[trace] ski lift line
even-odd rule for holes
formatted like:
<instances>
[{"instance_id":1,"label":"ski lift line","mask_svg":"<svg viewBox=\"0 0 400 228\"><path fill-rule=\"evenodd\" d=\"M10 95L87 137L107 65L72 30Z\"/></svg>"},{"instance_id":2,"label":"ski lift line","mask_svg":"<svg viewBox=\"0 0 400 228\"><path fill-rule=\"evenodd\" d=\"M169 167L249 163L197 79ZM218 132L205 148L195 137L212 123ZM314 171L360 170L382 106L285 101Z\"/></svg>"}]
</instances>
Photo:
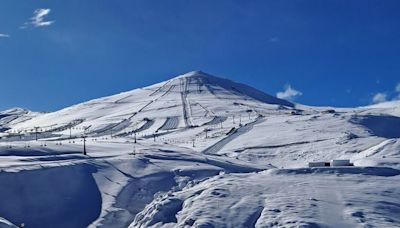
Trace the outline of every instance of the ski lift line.
<instances>
[{"instance_id":1,"label":"ski lift line","mask_svg":"<svg viewBox=\"0 0 400 228\"><path fill-rule=\"evenodd\" d=\"M151 101L143 107L136 113L132 116L129 118L133 118L133 116L134 116L145 109L153 103L157 101L159 101L157 100L168 94L172 89L173 87L174 89L175 85L171 85L168 90L157 98Z\"/></svg>"},{"instance_id":2,"label":"ski lift line","mask_svg":"<svg viewBox=\"0 0 400 228\"><path fill-rule=\"evenodd\" d=\"M158 98L156 99L158 99L165 96L169 93L170 93L170 91L174 89L176 86L177 85L171 85L168 90L164 93Z\"/></svg>"},{"instance_id":3,"label":"ski lift line","mask_svg":"<svg viewBox=\"0 0 400 228\"><path fill-rule=\"evenodd\" d=\"M173 86L171 86L166 92L157 98L153 100L150 101L141 108L136 112L134 112L128 119L130 120L131 119L139 113L141 112L150 105L154 102L158 100L160 98L167 94L171 90Z\"/></svg>"},{"instance_id":4,"label":"ski lift line","mask_svg":"<svg viewBox=\"0 0 400 228\"><path fill-rule=\"evenodd\" d=\"M103 129L100 130L102 131L98 131L95 133L99 134L103 133L107 131L113 130L114 129L118 126L128 122L130 123L129 121L136 115L153 102L154 101L151 101L145 105L139 110L131 115L131 116L126 119L124 119L121 121L113 125L107 127ZM127 128L128 127L121 126L124 128L120 129L119 129L115 131L120 131ZM128 126L130 125L126 125L124 126Z\"/></svg>"},{"instance_id":5,"label":"ski lift line","mask_svg":"<svg viewBox=\"0 0 400 228\"><path fill-rule=\"evenodd\" d=\"M136 123L133 123L135 124L128 126L130 127L125 128L125 132L123 132L119 134L115 135L118 137L124 136L128 136L136 132L138 128L139 123L142 123L144 122L143 121L146 121L144 124L142 124L142 126L147 122L148 121L144 120L140 120L141 121L136 121ZM127 130L128 129L130 130Z\"/></svg>"},{"instance_id":6,"label":"ski lift line","mask_svg":"<svg viewBox=\"0 0 400 228\"><path fill-rule=\"evenodd\" d=\"M130 120L135 116L146 108L154 102L158 100L160 98L168 93L173 87L172 85L167 91L157 98L155 100L151 100L151 101L147 103L137 111L131 114L131 116L127 118L129 119L124 119L121 121L115 124L105 128L100 131L95 132L98 134L99 134L103 133L107 131L112 130L118 126L124 123L128 120ZM118 130L122 130L124 129L120 129Z\"/></svg>"},{"instance_id":7,"label":"ski lift line","mask_svg":"<svg viewBox=\"0 0 400 228\"><path fill-rule=\"evenodd\" d=\"M174 108L176 108L180 106L179 104L174 104L172 105L160 107L148 108L147 107L146 112L152 112L157 111L168 110Z\"/></svg>"},{"instance_id":8,"label":"ski lift line","mask_svg":"<svg viewBox=\"0 0 400 228\"><path fill-rule=\"evenodd\" d=\"M83 122L83 120L77 121L75 120L65 125L57 124L48 125L44 126L36 126L40 129L37 130L40 132L55 132L67 130L69 125L73 124L77 125ZM36 127L32 128L28 128L16 129L14 131L21 133L22 132L34 132L36 131ZM58 125L62 125L56 128L50 128L53 127Z\"/></svg>"},{"instance_id":9,"label":"ski lift line","mask_svg":"<svg viewBox=\"0 0 400 228\"><path fill-rule=\"evenodd\" d=\"M193 126L193 125L190 119L190 111L188 106L187 93L187 79L185 78L181 78L180 81L181 92L181 96L183 112L183 116L186 128L187 127Z\"/></svg>"},{"instance_id":10,"label":"ski lift line","mask_svg":"<svg viewBox=\"0 0 400 228\"><path fill-rule=\"evenodd\" d=\"M121 101L131 97L135 95L129 95L127 96L114 101L114 103L120 103Z\"/></svg>"},{"instance_id":11,"label":"ski lift line","mask_svg":"<svg viewBox=\"0 0 400 228\"><path fill-rule=\"evenodd\" d=\"M203 92L204 91L200 88L204 87L204 83L198 78L195 78L195 79L197 83L196 83L198 87L197 86L197 91L199 94Z\"/></svg>"},{"instance_id":12,"label":"ski lift line","mask_svg":"<svg viewBox=\"0 0 400 228\"><path fill-rule=\"evenodd\" d=\"M203 106L203 105L198 102L195 103L197 104L203 109L206 111L206 116L210 114L208 113L212 113L212 115L216 115L215 114L212 110L209 110Z\"/></svg>"},{"instance_id":13,"label":"ski lift line","mask_svg":"<svg viewBox=\"0 0 400 228\"><path fill-rule=\"evenodd\" d=\"M159 87L154 91L150 94L149 95L149 96L153 96L157 93L162 89L166 87L172 80L167 81L164 85L163 85ZM120 103L120 102L133 96L135 95L129 95L127 96L122 98L115 101L115 103ZM167 90L171 90L172 89L172 85L171 87ZM165 95L165 94L166 93L162 94Z\"/></svg>"},{"instance_id":14,"label":"ski lift line","mask_svg":"<svg viewBox=\"0 0 400 228\"><path fill-rule=\"evenodd\" d=\"M193 114L192 105L190 100L187 95L189 90L188 89L188 88L190 84L192 79L190 78L188 79L186 79L185 95L187 102L189 110L189 117L192 118Z\"/></svg>"},{"instance_id":15,"label":"ski lift line","mask_svg":"<svg viewBox=\"0 0 400 228\"><path fill-rule=\"evenodd\" d=\"M152 96L159 92L159 91L173 81L174 80L168 80L168 81L158 88L152 93L148 96Z\"/></svg>"}]
</instances>

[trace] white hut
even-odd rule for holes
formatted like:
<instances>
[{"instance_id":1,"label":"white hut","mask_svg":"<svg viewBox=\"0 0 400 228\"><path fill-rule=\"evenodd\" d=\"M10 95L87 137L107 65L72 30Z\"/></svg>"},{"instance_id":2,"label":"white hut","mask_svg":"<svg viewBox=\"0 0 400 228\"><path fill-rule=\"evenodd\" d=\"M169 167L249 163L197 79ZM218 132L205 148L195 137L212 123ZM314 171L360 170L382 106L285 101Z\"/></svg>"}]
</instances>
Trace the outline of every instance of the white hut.
<instances>
[{"instance_id":1,"label":"white hut","mask_svg":"<svg viewBox=\"0 0 400 228\"><path fill-rule=\"evenodd\" d=\"M345 159L347 160L331 160L330 162L330 166L353 166L353 164L349 162L351 161L349 160Z\"/></svg>"}]
</instances>

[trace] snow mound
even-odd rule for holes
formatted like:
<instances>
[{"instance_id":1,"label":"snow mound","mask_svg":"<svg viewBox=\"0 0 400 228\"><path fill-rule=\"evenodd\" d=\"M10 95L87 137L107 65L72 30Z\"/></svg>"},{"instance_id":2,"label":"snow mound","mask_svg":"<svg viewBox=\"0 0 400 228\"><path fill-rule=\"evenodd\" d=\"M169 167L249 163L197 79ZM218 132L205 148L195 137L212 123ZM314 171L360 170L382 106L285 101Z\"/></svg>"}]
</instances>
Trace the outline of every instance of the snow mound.
<instances>
[{"instance_id":1,"label":"snow mound","mask_svg":"<svg viewBox=\"0 0 400 228\"><path fill-rule=\"evenodd\" d=\"M193 186L189 186L180 191L165 195L156 199L140 213L130 227L183 227L187 226L196 227L321 227L329 226L335 227L377 226L382 227L393 227L400 222L397 214L400 209L399 192L394 182L399 180L399 176L363 176L357 175L339 176L328 172L309 174L296 171L297 175L293 175L287 171L278 173L272 172L267 172L248 174L226 174L220 175Z\"/></svg>"}]
</instances>

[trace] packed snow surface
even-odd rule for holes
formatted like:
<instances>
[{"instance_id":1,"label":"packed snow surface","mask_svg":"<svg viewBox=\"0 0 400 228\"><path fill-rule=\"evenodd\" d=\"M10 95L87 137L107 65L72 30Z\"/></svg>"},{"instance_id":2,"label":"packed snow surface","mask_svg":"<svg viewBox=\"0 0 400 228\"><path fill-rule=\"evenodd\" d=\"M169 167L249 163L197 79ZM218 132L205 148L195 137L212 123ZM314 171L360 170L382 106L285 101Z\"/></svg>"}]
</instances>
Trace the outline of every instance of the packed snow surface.
<instances>
[{"instance_id":1,"label":"packed snow surface","mask_svg":"<svg viewBox=\"0 0 400 228\"><path fill-rule=\"evenodd\" d=\"M296 104L273 97L250 87L198 71L194 71L154 85L82 103L51 113L37 113L17 108L0 112L0 227L17 227L23 224L27 227L99 227L400 227L400 102L391 102L366 107L350 108L313 107ZM318 161L327 162L334 159L348 159L355 165L351 167L333 167L307 168L308 162Z\"/></svg>"}]
</instances>

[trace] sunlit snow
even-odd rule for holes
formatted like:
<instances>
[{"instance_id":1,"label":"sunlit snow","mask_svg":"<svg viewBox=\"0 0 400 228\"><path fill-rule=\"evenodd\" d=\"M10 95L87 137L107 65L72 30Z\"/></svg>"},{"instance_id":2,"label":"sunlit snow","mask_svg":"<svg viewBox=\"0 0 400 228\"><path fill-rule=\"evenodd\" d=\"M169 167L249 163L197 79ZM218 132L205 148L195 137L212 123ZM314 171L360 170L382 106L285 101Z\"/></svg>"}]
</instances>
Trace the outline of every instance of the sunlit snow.
<instances>
[{"instance_id":1,"label":"sunlit snow","mask_svg":"<svg viewBox=\"0 0 400 228\"><path fill-rule=\"evenodd\" d=\"M366 107L348 108L312 107L293 103L273 97L250 87L198 71L194 71L151 86L93 100L50 113L37 113L22 109L14 109L0 112L0 227L16 227L23 224L27 227L293 227L395 227L400 225L400 101L395 101ZM308 168L308 162L319 161L328 162L334 159L350 159L354 167L332 167ZM87 155L83 154L85 144Z\"/></svg>"}]
</instances>

